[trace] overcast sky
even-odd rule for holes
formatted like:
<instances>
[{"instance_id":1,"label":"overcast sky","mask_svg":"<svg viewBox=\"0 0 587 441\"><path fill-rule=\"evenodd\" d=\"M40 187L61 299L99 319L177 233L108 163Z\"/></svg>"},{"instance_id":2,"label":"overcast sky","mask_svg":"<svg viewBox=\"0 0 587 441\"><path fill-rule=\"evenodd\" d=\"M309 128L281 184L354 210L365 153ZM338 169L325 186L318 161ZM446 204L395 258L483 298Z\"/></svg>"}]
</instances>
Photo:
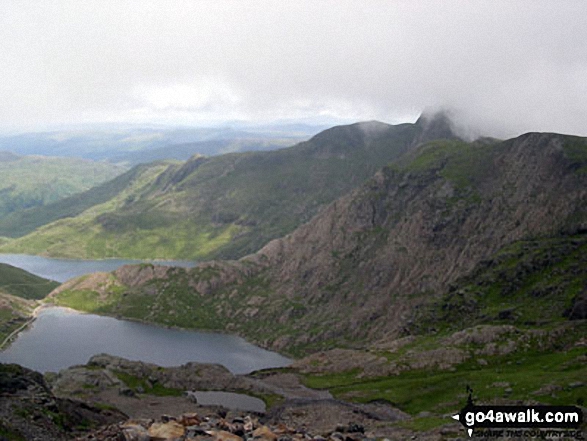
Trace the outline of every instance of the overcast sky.
<instances>
[{"instance_id":1,"label":"overcast sky","mask_svg":"<svg viewBox=\"0 0 587 441\"><path fill-rule=\"evenodd\" d=\"M462 121L483 132L497 136L516 135L526 131L554 131L587 135L587 2L583 1L369 1L320 0L270 1L163 1L1 0L0 5L0 130L42 130L53 126L91 122L153 122L201 125L232 120L266 122L279 119L330 122L378 119L387 122L413 121L424 108L451 108Z\"/></svg>"}]
</instances>

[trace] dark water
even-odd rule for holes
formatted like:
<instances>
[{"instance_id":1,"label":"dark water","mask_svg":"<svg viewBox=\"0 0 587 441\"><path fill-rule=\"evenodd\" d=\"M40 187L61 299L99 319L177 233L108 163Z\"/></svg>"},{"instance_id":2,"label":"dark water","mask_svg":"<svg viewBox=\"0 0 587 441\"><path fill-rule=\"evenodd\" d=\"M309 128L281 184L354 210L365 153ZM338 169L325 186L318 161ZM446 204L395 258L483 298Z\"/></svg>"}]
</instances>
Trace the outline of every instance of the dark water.
<instances>
[{"instance_id":1,"label":"dark water","mask_svg":"<svg viewBox=\"0 0 587 441\"><path fill-rule=\"evenodd\" d=\"M106 272L113 271L124 265L141 263L147 261L135 260L115 259L93 260L63 259L48 258L44 257L20 254L0 254L0 263L6 263L25 270L33 274L46 278L60 282L64 282L72 278L86 274L96 272ZM155 261L154 264L188 267L196 266L196 262L178 261Z\"/></svg>"},{"instance_id":2,"label":"dark water","mask_svg":"<svg viewBox=\"0 0 587 441\"><path fill-rule=\"evenodd\" d=\"M191 361L222 364L234 373L246 373L263 368L288 366L290 360L278 354L265 350L250 343L239 337L223 334L170 329L107 317L79 313L63 308L51 307L40 311L39 315L31 327L20 333L14 342L0 354L0 362L16 363L41 372L56 371L77 364L85 364L93 354L106 353L130 359L153 363L162 366L178 366Z\"/></svg>"}]
</instances>

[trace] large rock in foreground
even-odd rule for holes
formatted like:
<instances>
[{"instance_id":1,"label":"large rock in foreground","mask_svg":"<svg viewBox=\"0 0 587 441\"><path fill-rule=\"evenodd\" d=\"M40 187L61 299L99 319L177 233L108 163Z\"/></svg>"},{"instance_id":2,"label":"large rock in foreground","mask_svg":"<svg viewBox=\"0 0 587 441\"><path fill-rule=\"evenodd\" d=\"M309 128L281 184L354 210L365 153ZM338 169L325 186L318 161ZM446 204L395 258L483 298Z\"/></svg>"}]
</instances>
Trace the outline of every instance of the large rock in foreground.
<instances>
[{"instance_id":1,"label":"large rock in foreground","mask_svg":"<svg viewBox=\"0 0 587 441\"><path fill-rule=\"evenodd\" d=\"M33 439L39 441L50 441L71 439L79 433L108 424L112 424L125 419L127 416L116 410L102 410L74 400L56 398L47 385L42 375L38 373L14 364L0 364L0 390L1 394L0 407L0 439Z\"/></svg>"}]
</instances>

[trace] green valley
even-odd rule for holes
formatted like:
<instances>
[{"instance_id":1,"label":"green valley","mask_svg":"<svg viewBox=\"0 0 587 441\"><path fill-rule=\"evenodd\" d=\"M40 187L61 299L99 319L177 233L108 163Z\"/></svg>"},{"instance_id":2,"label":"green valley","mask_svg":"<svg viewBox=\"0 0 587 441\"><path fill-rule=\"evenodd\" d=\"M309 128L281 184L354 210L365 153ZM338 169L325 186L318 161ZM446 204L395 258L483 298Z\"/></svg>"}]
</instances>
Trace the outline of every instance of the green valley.
<instances>
[{"instance_id":1,"label":"green valley","mask_svg":"<svg viewBox=\"0 0 587 441\"><path fill-rule=\"evenodd\" d=\"M13 213L35 207L44 206L89 189L94 186L110 180L123 172L123 168L107 163L71 158L48 157L42 156L20 156L6 152L0 152L0 174L2 178L0 185L0 220Z\"/></svg>"}]
</instances>

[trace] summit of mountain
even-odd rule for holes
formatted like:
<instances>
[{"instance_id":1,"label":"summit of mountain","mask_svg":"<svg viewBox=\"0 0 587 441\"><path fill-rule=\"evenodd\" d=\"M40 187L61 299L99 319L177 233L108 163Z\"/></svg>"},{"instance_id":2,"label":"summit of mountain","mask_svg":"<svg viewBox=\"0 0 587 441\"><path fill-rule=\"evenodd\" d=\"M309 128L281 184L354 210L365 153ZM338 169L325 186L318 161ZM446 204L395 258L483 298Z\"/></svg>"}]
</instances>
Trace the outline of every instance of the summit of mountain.
<instances>
[{"instance_id":1,"label":"summit of mountain","mask_svg":"<svg viewBox=\"0 0 587 441\"><path fill-rule=\"evenodd\" d=\"M460 139L455 130L455 124L448 111L444 110L438 111L426 111L422 113L415 123L416 127L420 127L420 133L414 143L420 145L434 140L445 139Z\"/></svg>"}]
</instances>

